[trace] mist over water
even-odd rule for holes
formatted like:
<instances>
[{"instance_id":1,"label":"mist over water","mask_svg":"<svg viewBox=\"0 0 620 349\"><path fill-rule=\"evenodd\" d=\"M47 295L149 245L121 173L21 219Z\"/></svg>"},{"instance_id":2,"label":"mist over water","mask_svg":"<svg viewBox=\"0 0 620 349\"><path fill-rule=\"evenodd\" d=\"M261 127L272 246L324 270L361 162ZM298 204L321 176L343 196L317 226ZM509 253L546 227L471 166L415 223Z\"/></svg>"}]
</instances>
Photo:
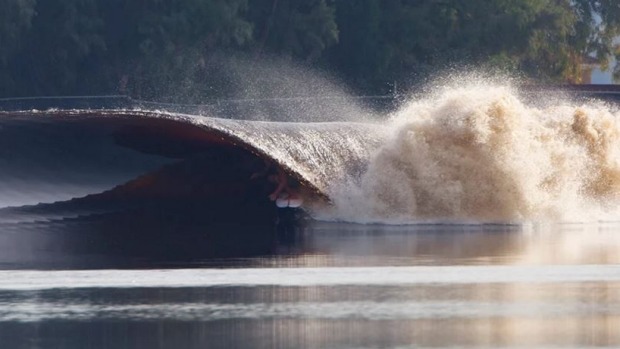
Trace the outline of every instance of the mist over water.
<instances>
[{"instance_id":1,"label":"mist over water","mask_svg":"<svg viewBox=\"0 0 620 349\"><path fill-rule=\"evenodd\" d=\"M188 112L183 106L195 106L190 112L215 117L230 118L257 121L310 122L350 121L373 120L377 118L376 110L390 104L389 95L382 98L361 98L347 88L342 82L326 73L280 57L271 56L263 57L237 55L233 57L226 55L216 55L208 60L196 59L197 63L190 60L180 69L181 73L173 78L165 79L151 89L145 98L154 102L145 104L147 108L153 107L173 112ZM200 79L206 79L209 83Z\"/></svg>"},{"instance_id":2,"label":"mist over water","mask_svg":"<svg viewBox=\"0 0 620 349\"><path fill-rule=\"evenodd\" d=\"M231 86L232 103L239 102L235 107L243 109L242 118L250 120L302 122L354 121L373 120L376 116L368 105L363 104L365 100L356 98L354 93L347 89L345 85L327 74L277 57L271 57L259 59L255 57L243 59L238 57L232 60L228 57L222 62L215 63L220 65L220 70L225 72L226 80Z\"/></svg>"},{"instance_id":3,"label":"mist over water","mask_svg":"<svg viewBox=\"0 0 620 349\"><path fill-rule=\"evenodd\" d=\"M544 91L537 97L542 101L533 101L524 97L521 91L509 85L477 81L461 82L437 89L427 96L409 102L390 117L386 139L372 157L365 172L358 178L334 185L331 190L335 209L325 218L358 222L405 223L431 221L472 222L577 221L612 220L619 217L620 189L620 145L617 109L599 102L574 102L567 99L550 99Z\"/></svg>"}]
</instances>

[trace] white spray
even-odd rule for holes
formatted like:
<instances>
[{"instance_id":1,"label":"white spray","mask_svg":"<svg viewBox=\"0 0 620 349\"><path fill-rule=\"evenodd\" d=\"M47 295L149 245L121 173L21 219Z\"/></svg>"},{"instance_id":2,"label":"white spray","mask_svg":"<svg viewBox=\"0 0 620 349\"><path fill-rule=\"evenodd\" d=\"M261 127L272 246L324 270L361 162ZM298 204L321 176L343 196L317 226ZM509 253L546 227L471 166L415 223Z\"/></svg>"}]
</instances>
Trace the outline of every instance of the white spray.
<instances>
[{"instance_id":1,"label":"white spray","mask_svg":"<svg viewBox=\"0 0 620 349\"><path fill-rule=\"evenodd\" d=\"M427 221L519 222L534 220L578 221L616 218L620 201L620 136L617 111L601 104L574 105L564 101L544 108L527 105L511 87L485 83L479 83L455 88L445 88L431 97L409 103L391 118L388 137L372 158L366 172L355 181L335 185L332 189L335 206L333 214L336 219L361 222L401 223Z\"/></svg>"}]
</instances>

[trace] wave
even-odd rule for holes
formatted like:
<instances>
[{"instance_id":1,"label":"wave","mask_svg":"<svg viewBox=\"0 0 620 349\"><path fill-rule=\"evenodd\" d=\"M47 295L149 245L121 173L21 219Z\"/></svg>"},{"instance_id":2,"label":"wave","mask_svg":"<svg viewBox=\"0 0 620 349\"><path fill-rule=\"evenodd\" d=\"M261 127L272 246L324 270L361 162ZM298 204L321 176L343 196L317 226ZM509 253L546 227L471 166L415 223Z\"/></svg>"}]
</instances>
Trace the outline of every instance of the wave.
<instances>
[{"instance_id":1,"label":"wave","mask_svg":"<svg viewBox=\"0 0 620 349\"><path fill-rule=\"evenodd\" d=\"M56 208L72 203L71 210L77 211L116 196L116 203L133 201L137 198L175 200L182 196L202 196L204 200L219 203L233 197L243 196L253 170L262 164L262 160L275 164L301 183L308 197L307 208L318 202L324 203L330 196L333 184L363 172L372 152L383 140L383 128L378 124L342 122L302 123L235 120L157 111L133 110L50 110L38 111L0 112L0 141L3 150L0 154L0 193L3 207L54 203Z\"/></svg>"},{"instance_id":2,"label":"wave","mask_svg":"<svg viewBox=\"0 0 620 349\"><path fill-rule=\"evenodd\" d=\"M242 204L235 198L259 195L247 188L252 171L264 161L275 164L301 183L306 200L304 207L317 219L372 223L468 222L583 221L618 219L620 194L620 132L617 107L601 102L551 98L524 97L525 93L510 86L484 83L442 87L428 96L413 100L381 122L279 122L227 119L150 110L63 110L0 112L0 207L51 204L55 207L77 212L81 209L98 211L136 201L194 199L199 198L216 206L225 202L231 208Z\"/></svg>"}]
</instances>

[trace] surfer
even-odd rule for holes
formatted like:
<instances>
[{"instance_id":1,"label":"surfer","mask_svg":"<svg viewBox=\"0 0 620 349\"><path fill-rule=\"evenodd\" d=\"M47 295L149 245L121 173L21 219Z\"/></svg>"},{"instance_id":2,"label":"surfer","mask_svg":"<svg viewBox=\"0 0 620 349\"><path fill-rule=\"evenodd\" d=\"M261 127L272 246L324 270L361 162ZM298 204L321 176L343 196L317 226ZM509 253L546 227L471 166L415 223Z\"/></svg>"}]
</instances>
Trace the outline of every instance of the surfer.
<instances>
[{"instance_id":1,"label":"surfer","mask_svg":"<svg viewBox=\"0 0 620 349\"><path fill-rule=\"evenodd\" d=\"M297 208L301 206L303 202L298 191L299 184L294 179L289 177L281 168L278 168L276 173L269 176L269 180L277 185L274 191L269 195L269 199L275 202L277 207L282 208L290 207L291 208Z\"/></svg>"},{"instance_id":2,"label":"surfer","mask_svg":"<svg viewBox=\"0 0 620 349\"><path fill-rule=\"evenodd\" d=\"M271 162L263 158L263 166L251 175L250 179L254 180L262 177L266 177L268 182L276 185L275 189L272 190L268 196L270 200L275 202L277 207L282 208L297 208L301 206L303 202L299 193L299 183L295 180L287 175L285 171L275 165Z\"/></svg>"}]
</instances>

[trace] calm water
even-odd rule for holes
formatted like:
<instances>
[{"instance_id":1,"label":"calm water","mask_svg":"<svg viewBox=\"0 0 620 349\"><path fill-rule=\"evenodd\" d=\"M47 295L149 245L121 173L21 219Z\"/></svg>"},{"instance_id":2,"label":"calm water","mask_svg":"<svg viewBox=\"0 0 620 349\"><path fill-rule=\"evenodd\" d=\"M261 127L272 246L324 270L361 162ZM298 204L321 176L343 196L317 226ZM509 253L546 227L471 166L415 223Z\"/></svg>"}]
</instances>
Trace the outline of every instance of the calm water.
<instances>
[{"instance_id":1,"label":"calm water","mask_svg":"<svg viewBox=\"0 0 620 349\"><path fill-rule=\"evenodd\" d=\"M552 347L557 348L620 347L620 223L556 225L484 225L480 226L436 225L399 227L317 223L279 233L266 226L224 226L205 229L180 227L151 234L108 228L102 229L90 219L87 224L76 219L53 223L1 223L0 238L0 348L418 348L423 347L506 348Z\"/></svg>"}]
</instances>

